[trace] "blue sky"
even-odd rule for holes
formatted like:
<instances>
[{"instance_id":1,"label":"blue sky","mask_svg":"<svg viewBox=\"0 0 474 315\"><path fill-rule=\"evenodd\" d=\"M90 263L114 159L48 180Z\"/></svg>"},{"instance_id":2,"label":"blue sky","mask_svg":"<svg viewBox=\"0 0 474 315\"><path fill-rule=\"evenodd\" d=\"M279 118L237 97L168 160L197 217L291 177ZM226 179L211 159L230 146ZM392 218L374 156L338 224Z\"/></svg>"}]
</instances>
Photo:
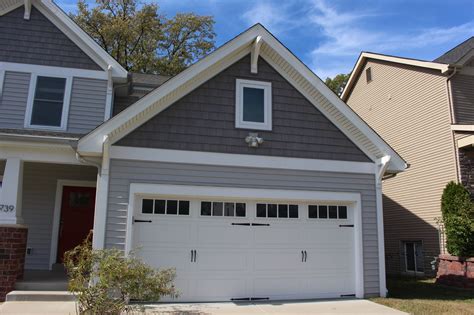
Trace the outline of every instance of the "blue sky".
<instances>
[{"instance_id":1,"label":"blue sky","mask_svg":"<svg viewBox=\"0 0 474 315\"><path fill-rule=\"evenodd\" d=\"M468 38L474 35L474 0L363 0L288 0L284 1L266 0L163 0L158 2L161 12L170 17L179 12L193 12L203 15L213 15L216 21L215 28L217 35L217 46L221 45L255 23L260 22L269 30L318 75L322 78L340 73L350 72L361 50L420 59L431 60ZM67 12L75 12L76 0L54 0ZM141 2L153 2L147 0Z\"/></svg>"}]
</instances>

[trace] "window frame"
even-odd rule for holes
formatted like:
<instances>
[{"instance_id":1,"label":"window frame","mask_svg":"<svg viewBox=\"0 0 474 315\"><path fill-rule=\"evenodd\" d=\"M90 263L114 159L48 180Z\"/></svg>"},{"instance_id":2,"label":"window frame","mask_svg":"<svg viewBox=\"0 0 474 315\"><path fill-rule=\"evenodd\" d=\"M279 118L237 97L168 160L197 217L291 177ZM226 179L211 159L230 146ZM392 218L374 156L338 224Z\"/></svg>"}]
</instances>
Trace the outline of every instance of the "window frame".
<instances>
[{"instance_id":1,"label":"window frame","mask_svg":"<svg viewBox=\"0 0 474 315\"><path fill-rule=\"evenodd\" d=\"M46 130L63 131L67 131L67 122L69 113L72 90L72 84L73 78L72 76L51 74L49 73L31 73L28 96L24 125L25 128ZM65 85L63 103L61 118L61 122L60 126L52 126L31 124L32 115L34 104L34 100L36 92L37 82L38 77L62 78L66 80Z\"/></svg>"},{"instance_id":2,"label":"window frame","mask_svg":"<svg viewBox=\"0 0 474 315\"><path fill-rule=\"evenodd\" d=\"M235 128L248 129L265 130L272 131L272 86L271 82L251 80L241 79L236 79L236 92L235 115ZM244 100L243 93L245 87L249 88L262 89L264 92L264 123L259 122L243 121L243 98Z\"/></svg>"}]
</instances>

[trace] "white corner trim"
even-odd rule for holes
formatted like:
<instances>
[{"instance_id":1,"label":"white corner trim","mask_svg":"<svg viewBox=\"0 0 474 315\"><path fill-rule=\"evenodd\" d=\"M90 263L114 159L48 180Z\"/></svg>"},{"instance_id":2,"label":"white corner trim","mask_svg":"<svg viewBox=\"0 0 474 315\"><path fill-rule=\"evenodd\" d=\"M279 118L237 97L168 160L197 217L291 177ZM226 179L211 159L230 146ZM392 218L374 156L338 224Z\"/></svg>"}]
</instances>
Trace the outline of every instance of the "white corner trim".
<instances>
[{"instance_id":1,"label":"white corner trim","mask_svg":"<svg viewBox=\"0 0 474 315\"><path fill-rule=\"evenodd\" d=\"M24 123L25 128L37 129L50 130L63 131L67 130L67 124L70 106L70 102L71 98L72 90L73 77L69 75L54 75L50 74L46 75L35 73L31 73L27 104ZM61 124L59 126L35 125L31 124L31 121L34 103L34 99L36 90L37 78L39 76L44 76L51 77L62 78L66 79L65 86L61 119Z\"/></svg>"},{"instance_id":2,"label":"white corner trim","mask_svg":"<svg viewBox=\"0 0 474 315\"><path fill-rule=\"evenodd\" d=\"M24 13L24 18L25 20L29 20L30 19L31 9L31 0L24 0L24 8L25 6Z\"/></svg>"},{"instance_id":3,"label":"white corner trim","mask_svg":"<svg viewBox=\"0 0 474 315\"><path fill-rule=\"evenodd\" d=\"M258 58L260 53L260 49L263 42L262 36L257 36L257 37L254 42L253 45L251 52L251 73L257 74L258 72Z\"/></svg>"},{"instance_id":4,"label":"white corner trim","mask_svg":"<svg viewBox=\"0 0 474 315\"><path fill-rule=\"evenodd\" d=\"M354 212L354 233L355 261L354 268L355 278L356 298L364 298L364 270L363 266L362 219L361 197L359 193L294 190L264 189L223 187L205 186L150 184L130 183L129 198L127 213L127 219L125 245L125 253L129 254L132 249L133 239L133 217L135 208L138 204L139 196L148 195L152 196L159 194L191 198L202 197L244 199L264 199L293 201L341 201L350 203Z\"/></svg>"},{"instance_id":5,"label":"white corner trim","mask_svg":"<svg viewBox=\"0 0 474 315\"><path fill-rule=\"evenodd\" d=\"M5 74L5 70L4 70L0 68L0 98L2 97L3 93L4 82Z\"/></svg>"},{"instance_id":6,"label":"white corner trim","mask_svg":"<svg viewBox=\"0 0 474 315\"><path fill-rule=\"evenodd\" d=\"M351 91L356 79L359 75L359 73L364 64L367 59L372 59L413 66L438 70L443 74L450 70L450 64L445 64L427 61L418 60L400 57L379 54L366 52L362 52L359 57L353 69L346 85L341 95L341 99L346 102L350 92Z\"/></svg>"},{"instance_id":7,"label":"white corner trim","mask_svg":"<svg viewBox=\"0 0 474 315\"><path fill-rule=\"evenodd\" d=\"M387 294L386 279L385 256L384 235L383 207L382 184L382 179L386 171L390 161L391 157L389 156L383 156L378 162L378 167L379 169L376 178L376 202L377 224L378 255L379 275L379 295L384 298Z\"/></svg>"},{"instance_id":8,"label":"white corner trim","mask_svg":"<svg viewBox=\"0 0 474 315\"><path fill-rule=\"evenodd\" d=\"M451 126L451 130L456 131L474 131L474 125L458 125L454 124L452 125Z\"/></svg>"},{"instance_id":9,"label":"white corner trim","mask_svg":"<svg viewBox=\"0 0 474 315\"><path fill-rule=\"evenodd\" d=\"M28 64L7 62L0 62L0 70L7 71L21 72L32 73L36 73L49 76L64 76L81 77L86 78L108 80L108 75L106 71L91 70L79 69L66 68L53 66L49 66Z\"/></svg>"},{"instance_id":10,"label":"white corner trim","mask_svg":"<svg viewBox=\"0 0 474 315\"><path fill-rule=\"evenodd\" d=\"M257 130L272 130L272 84L269 82L252 80L236 79L235 100L235 127L237 128ZM243 102L244 98L243 92L245 87L257 89L260 89L264 91L264 123L256 122L244 121L244 106Z\"/></svg>"},{"instance_id":11,"label":"white corner trim","mask_svg":"<svg viewBox=\"0 0 474 315\"><path fill-rule=\"evenodd\" d=\"M96 187L96 182L91 181L69 180L63 180L61 179L57 181L55 199L55 204L53 213L53 217L52 236L51 240L49 266L49 270L52 270L52 267L56 262L57 253L59 237L59 229L61 213L62 198L63 190L64 186L89 187Z\"/></svg>"},{"instance_id":12,"label":"white corner trim","mask_svg":"<svg viewBox=\"0 0 474 315\"><path fill-rule=\"evenodd\" d=\"M159 149L118 146L112 146L110 150L110 158L115 159L124 159L142 161L148 161L174 163L196 164L224 166L263 168L316 171L354 173L375 174L376 168L375 163L365 162L339 161L331 160L280 157L268 156L261 156L240 154L218 153L179 150Z\"/></svg>"},{"instance_id":13,"label":"white corner trim","mask_svg":"<svg viewBox=\"0 0 474 315\"><path fill-rule=\"evenodd\" d=\"M113 104L113 85L112 70L112 66L110 65L108 66L107 75L108 75L107 82L106 100L104 116L104 121L106 121L111 117Z\"/></svg>"}]
</instances>

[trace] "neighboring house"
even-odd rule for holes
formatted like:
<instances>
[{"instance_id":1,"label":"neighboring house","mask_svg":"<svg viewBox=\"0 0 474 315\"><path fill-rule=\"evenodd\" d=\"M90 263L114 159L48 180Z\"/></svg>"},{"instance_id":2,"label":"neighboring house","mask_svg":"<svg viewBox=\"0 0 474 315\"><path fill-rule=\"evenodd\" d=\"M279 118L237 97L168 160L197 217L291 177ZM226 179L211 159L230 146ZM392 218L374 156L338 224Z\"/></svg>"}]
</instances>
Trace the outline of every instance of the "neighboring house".
<instances>
[{"instance_id":1,"label":"neighboring house","mask_svg":"<svg viewBox=\"0 0 474 315\"><path fill-rule=\"evenodd\" d=\"M47 0L31 0L31 6L12 0L0 7L0 71L2 80L0 98L0 163L3 185L0 203L9 211L0 212L0 228L20 231L22 223L28 230L25 269L49 270L61 261L63 253L83 240L89 230L93 229L93 247L98 248L118 248L128 253L131 249L152 266L177 268L176 286L181 292L180 301L221 301L251 298L288 299L339 297L349 295L360 297L385 295L381 178L386 174L396 174L405 170L406 162L371 129L317 77L260 24L255 25L173 78L150 75L129 74L105 53L54 4Z\"/></svg>"},{"instance_id":2,"label":"neighboring house","mask_svg":"<svg viewBox=\"0 0 474 315\"><path fill-rule=\"evenodd\" d=\"M474 37L472 37L432 62L364 52L360 55L341 98L401 155L410 163L409 170L392 178L384 181L384 210L385 244L387 268L388 273L432 273L432 263L439 254L444 251L444 237L438 223L441 218L440 201L443 189L449 181L460 181L474 194L472 172L474 134Z\"/></svg>"}]
</instances>

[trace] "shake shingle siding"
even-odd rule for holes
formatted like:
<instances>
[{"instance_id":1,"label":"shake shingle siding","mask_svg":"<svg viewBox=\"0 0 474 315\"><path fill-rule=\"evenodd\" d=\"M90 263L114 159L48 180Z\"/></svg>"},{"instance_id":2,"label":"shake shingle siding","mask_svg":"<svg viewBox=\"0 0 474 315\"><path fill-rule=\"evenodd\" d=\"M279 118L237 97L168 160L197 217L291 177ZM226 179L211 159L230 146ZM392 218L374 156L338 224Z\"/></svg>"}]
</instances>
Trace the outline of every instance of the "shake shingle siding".
<instances>
[{"instance_id":1,"label":"shake shingle siding","mask_svg":"<svg viewBox=\"0 0 474 315\"><path fill-rule=\"evenodd\" d=\"M261 57L259 61L258 74L250 74L250 57L247 56L196 89L119 141L117 145L141 147L199 151L306 158L357 161L370 161L368 157L302 95L268 64ZM252 130L235 128L235 86L238 78L272 82L272 103L273 127L271 131L256 131L266 141L257 149L248 147L244 140Z\"/></svg>"},{"instance_id":2,"label":"shake shingle siding","mask_svg":"<svg viewBox=\"0 0 474 315\"><path fill-rule=\"evenodd\" d=\"M31 73L15 72L6 71L4 79L3 92L0 98L0 120L1 128L7 128L16 129L24 127L25 115L28 98L28 94L31 76Z\"/></svg>"},{"instance_id":3,"label":"shake shingle siding","mask_svg":"<svg viewBox=\"0 0 474 315\"><path fill-rule=\"evenodd\" d=\"M98 65L50 21L33 6L31 10L31 15L29 20L24 20L24 7L22 6L0 17L0 61L6 62L31 64L95 70L102 70Z\"/></svg>"},{"instance_id":4,"label":"shake shingle siding","mask_svg":"<svg viewBox=\"0 0 474 315\"><path fill-rule=\"evenodd\" d=\"M239 167L231 167L135 161L112 159L111 162L105 244L107 248L115 248L124 249L130 183L137 183L192 185L271 189L304 190L340 192L353 192L361 194L362 205L364 273L365 292L367 296L378 295L379 291L377 233L377 223L375 185L374 175L364 174L304 171L273 169L262 169Z\"/></svg>"}]
</instances>

